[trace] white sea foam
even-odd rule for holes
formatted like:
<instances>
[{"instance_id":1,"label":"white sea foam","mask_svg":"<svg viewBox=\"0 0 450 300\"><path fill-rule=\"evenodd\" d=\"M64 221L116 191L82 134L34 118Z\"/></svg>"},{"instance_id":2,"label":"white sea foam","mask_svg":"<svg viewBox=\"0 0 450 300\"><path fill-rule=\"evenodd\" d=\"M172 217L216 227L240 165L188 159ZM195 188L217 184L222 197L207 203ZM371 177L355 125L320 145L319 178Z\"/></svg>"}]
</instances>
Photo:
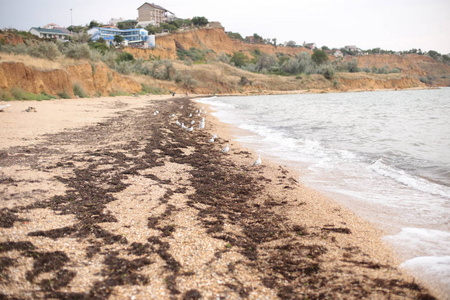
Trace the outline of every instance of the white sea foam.
<instances>
[{"instance_id":1,"label":"white sea foam","mask_svg":"<svg viewBox=\"0 0 450 300\"><path fill-rule=\"evenodd\" d=\"M442 185L437 184L413 175L408 173L404 171L388 165L383 162L381 158L367 168L383 176L391 178L400 183L405 185L409 187L420 191L450 199L450 188Z\"/></svg>"},{"instance_id":2,"label":"white sea foam","mask_svg":"<svg viewBox=\"0 0 450 300\"><path fill-rule=\"evenodd\" d=\"M431 287L435 287L442 295L443 299L450 299L450 256L441 256L437 257L433 256L425 256L423 257L417 257L406 261L401 264L400 267L408 270L414 275L423 278Z\"/></svg>"}]
</instances>

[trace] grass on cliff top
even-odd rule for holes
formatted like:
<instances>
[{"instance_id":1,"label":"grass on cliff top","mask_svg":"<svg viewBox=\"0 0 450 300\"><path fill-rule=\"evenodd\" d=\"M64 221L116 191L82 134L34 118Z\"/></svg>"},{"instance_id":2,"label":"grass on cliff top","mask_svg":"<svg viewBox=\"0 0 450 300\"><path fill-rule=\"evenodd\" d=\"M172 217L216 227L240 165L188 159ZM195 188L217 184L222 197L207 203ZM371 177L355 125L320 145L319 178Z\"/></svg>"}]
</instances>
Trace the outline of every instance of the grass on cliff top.
<instances>
[{"instance_id":1,"label":"grass on cliff top","mask_svg":"<svg viewBox=\"0 0 450 300\"><path fill-rule=\"evenodd\" d=\"M77 64L77 61L73 59L69 59L61 56L57 60L53 61L46 59L33 57L29 55L16 54L1 52L0 55L0 63L7 62L19 62L24 64L29 67L34 68L41 71L46 71L58 69L61 69L67 66Z\"/></svg>"}]
</instances>

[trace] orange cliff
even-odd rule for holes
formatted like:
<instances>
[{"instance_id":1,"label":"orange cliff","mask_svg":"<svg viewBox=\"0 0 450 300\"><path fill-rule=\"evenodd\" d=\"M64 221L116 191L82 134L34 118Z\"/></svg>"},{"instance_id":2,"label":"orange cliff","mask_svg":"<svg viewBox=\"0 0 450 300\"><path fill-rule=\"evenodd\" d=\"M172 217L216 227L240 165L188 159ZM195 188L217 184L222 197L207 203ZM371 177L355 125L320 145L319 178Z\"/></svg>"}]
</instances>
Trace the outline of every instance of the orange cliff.
<instances>
[{"instance_id":1,"label":"orange cliff","mask_svg":"<svg viewBox=\"0 0 450 300\"><path fill-rule=\"evenodd\" d=\"M208 49L214 51L217 55L223 53L231 55L235 52L240 51L248 53L257 49L264 53L271 54L281 53L292 56L305 51L312 52L304 47L284 47L280 46L245 43L241 41L231 39L225 32L223 28L204 28L202 29L192 29L170 34L156 36L156 43L157 47L154 49L145 49L127 48L126 51L131 53L137 58L141 58L147 60L151 57L153 58L170 59L172 60L177 59L177 47L187 50L193 47L200 49Z\"/></svg>"},{"instance_id":2,"label":"orange cliff","mask_svg":"<svg viewBox=\"0 0 450 300\"><path fill-rule=\"evenodd\" d=\"M69 66L64 69L58 69L47 71L41 71L27 66L23 63L19 62L4 62L0 64L0 89L7 90L14 88L20 88L28 92L37 94L44 93L52 95L57 95L61 93L65 93L74 98L73 85L77 84L89 95L108 95L115 92L135 93L141 91L141 85L130 79L110 69L103 63L99 63L91 64L86 62L76 65Z\"/></svg>"}]
</instances>

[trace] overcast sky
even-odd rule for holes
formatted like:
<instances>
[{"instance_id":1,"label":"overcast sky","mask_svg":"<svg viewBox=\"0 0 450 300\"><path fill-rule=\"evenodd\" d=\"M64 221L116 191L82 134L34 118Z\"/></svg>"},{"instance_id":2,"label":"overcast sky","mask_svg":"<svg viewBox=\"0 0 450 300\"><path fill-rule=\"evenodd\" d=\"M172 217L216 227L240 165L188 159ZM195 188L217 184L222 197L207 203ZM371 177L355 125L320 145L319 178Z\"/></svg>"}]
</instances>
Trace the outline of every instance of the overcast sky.
<instances>
[{"instance_id":1,"label":"overcast sky","mask_svg":"<svg viewBox=\"0 0 450 300\"><path fill-rule=\"evenodd\" d=\"M338 48L348 45L355 45L363 49L370 49L378 47L388 50L407 50L418 47L424 51L435 50L444 54L450 53L450 0L279 0L275 1L261 0L153 0L159 5L174 13L181 18L191 18L195 16L203 16L212 21L220 21L227 31L239 32L244 37L256 33L265 38L276 38L278 43L294 40L298 45L307 42L314 42L318 45ZM63 26L88 24L91 20L106 22L113 18L137 19L137 8L146 1L136 0L72 0L68 1L58 0L0 0L0 28L10 27L24 30L53 23Z\"/></svg>"}]
</instances>

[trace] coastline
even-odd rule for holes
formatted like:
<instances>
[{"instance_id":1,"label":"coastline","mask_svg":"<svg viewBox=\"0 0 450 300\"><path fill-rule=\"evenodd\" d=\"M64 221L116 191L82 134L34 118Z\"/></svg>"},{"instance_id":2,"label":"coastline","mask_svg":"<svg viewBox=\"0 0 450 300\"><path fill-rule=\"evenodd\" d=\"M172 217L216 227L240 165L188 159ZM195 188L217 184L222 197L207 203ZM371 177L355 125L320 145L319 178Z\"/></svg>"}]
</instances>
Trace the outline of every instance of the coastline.
<instances>
[{"instance_id":1,"label":"coastline","mask_svg":"<svg viewBox=\"0 0 450 300\"><path fill-rule=\"evenodd\" d=\"M127 97L39 102L11 102L12 107L0 116L9 121L6 135L2 136L0 152L0 184L4 200L0 204L1 258L7 268L1 270L0 290L6 295L27 298L60 297L74 295L82 297L119 298L126 296L136 299L183 297L190 299L218 296L258 298L263 296L267 299L328 296L356 298L401 298L425 296L429 291L416 285L411 277L399 270L393 252L380 240L381 232L343 207L297 181L298 174L283 166L266 161L261 166L251 166L257 156L233 140L228 126L207 113L206 129L187 132L174 125L173 113L187 124L189 114L203 105L181 97ZM206 142L214 132L220 136L214 144ZM37 113L26 113L22 111L28 106L36 106ZM227 142L232 150L222 155L220 151Z\"/></svg>"}]
</instances>

